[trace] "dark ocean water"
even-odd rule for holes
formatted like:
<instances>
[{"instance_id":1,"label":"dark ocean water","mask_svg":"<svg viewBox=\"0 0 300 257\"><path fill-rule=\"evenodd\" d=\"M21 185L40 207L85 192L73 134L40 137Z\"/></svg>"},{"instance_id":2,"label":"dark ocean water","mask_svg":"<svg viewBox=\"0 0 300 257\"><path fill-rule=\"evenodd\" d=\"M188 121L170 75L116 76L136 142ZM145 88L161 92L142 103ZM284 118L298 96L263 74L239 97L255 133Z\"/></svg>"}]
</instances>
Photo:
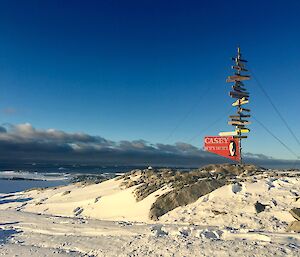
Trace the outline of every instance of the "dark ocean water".
<instances>
[{"instance_id":1,"label":"dark ocean water","mask_svg":"<svg viewBox=\"0 0 300 257\"><path fill-rule=\"evenodd\" d=\"M16 192L38 187L53 187L67 184L75 177L82 174L86 175L89 174L94 175L107 174L108 177L113 176L117 173L121 173L129 171L138 167L122 167L114 166L110 167L96 166L82 166L64 165L66 166L54 165L29 164L27 165L14 165L16 166L8 165L0 165L0 193L9 193Z\"/></svg>"},{"instance_id":2,"label":"dark ocean water","mask_svg":"<svg viewBox=\"0 0 300 257\"><path fill-rule=\"evenodd\" d=\"M65 185L69 183L69 181L65 180L50 181L32 180L14 180L0 179L0 193L11 193L39 187L53 187L63 185Z\"/></svg>"},{"instance_id":3,"label":"dark ocean water","mask_svg":"<svg viewBox=\"0 0 300 257\"><path fill-rule=\"evenodd\" d=\"M147 166L103 166L81 165L64 165L56 164L58 165L48 164L39 164L41 163L33 164L21 164L20 165L16 164L12 165L13 164L0 164L0 171L9 170L17 171L21 171L49 173L71 173L90 174L113 173L121 173L130 171L134 169L143 169Z\"/></svg>"}]
</instances>

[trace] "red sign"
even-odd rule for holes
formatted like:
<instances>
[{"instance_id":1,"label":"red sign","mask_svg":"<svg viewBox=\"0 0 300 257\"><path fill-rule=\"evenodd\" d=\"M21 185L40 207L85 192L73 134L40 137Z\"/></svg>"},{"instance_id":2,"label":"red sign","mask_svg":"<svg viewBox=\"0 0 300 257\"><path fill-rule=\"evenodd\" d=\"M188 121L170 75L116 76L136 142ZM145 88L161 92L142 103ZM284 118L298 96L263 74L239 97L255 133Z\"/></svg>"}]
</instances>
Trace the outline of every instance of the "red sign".
<instances>
[{"instance_id":1,"label":"red sign","mask_svg":"<svg viewBox=\"0 0 300 257\"><path fill-rule=\"evenodd\" d=\"M232 160L239 161L240 159L240 154L239 143L238 139L237 139L232 136L209 136L204 138L204 147L206 151L211 152Z\"/></svg>"}]
</instances>

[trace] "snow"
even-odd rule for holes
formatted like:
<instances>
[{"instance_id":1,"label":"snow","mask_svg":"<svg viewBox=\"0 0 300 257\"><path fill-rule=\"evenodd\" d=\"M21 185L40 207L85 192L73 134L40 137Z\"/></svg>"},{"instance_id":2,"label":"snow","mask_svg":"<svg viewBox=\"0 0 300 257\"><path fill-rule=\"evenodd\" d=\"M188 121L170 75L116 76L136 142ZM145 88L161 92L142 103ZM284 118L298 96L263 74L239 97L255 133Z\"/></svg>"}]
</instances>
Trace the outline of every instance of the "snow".
<instances>
[{"instance_id":1,"label":"snow","mask_svg":"<svg viewBox=\"0 0 300 257\"><path fill-rule=\"evenodd\" d=\"M146 198L138 203L136 200L133 193L136 187L132 187L127 189L121 189L122 180L111 179L102 183L84 186L79 183L63 187L53 188L40 191L41 190L33 190L28 192L16 193L10 200L11 202L4 205L0 205L0 209L7 208L18 208L28 212L48 214L73 217L74 216L83 216L87 218L93 218L105 220L118 220L139 221L150 222L148 215L151 207L156 198L169 190L165 187L151 194ZM29 201L24 201L25 198Z\"/></svg>"},{"instance_id":2,"label":"snow","mask_svg":"<svg viewBox=\"0 0 300 257\"><path fill-rule=\"evenodd\" d=\"M233 182L216 190L205 196L201 197L195 202L186 206L176 208L163 216L156 222L149 219L149 211L152 205L159 196L169 191L168 187L161 188L138 203L135 199L134 194L135 186L125 189L121 187L122 180L112 179L99 184L85 185L78 183L61 187L0 195L0 255L9 256L161 256L300 256L300 233L286 233L287 224L295 220L289 212L292 207L300 207L298 197L300 190L300 177L265 177L252 177L242 182ZM257 214L254 206L257 201L263 204L267 205L265 211Z\"/></svg>"},{"instance_id":3,"label":"snow","mask_svg":"<svg viewBox=\"0 0 300 257\"><path fill-rule=\"evenodd\" d=\"M224 186L216 190L205 196L201 197L195 202L184 207L180 207L164 215L160 220L163 222L171 223L179 221L183 223L205 225L223 227L231 227L237 229L262 229L270 231L276 231L281 232L286 230L288 224L294 220L289 211L292 207L300 207L300 203L294 192L300 192L300 178L284 178L265 178L252 182L245 182L238 184L233 184ZM267 205L266 210L257 214L254 206L257 201L263 204Z\"/></svg>"}]
</instances>

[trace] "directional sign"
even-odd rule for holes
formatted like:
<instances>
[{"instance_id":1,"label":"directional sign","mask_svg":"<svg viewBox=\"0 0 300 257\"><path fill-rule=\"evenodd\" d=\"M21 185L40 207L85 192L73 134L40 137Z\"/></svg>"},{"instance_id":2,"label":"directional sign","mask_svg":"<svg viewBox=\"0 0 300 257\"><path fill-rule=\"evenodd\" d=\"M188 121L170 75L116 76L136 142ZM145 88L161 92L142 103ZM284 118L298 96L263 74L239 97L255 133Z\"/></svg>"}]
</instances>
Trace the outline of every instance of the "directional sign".
<instances>
[{"instance_id":1,"label":"directional sign","mask_svg":"<svg viewBox=\"0 0 300 257\"><path fill-rule=\"evenodd\" d=\"M247 95L243 95L237 94L230 92L229 95L231 98L240 99L243 97L250 97Z\"/></svg>"},{"instance_id":2,"label":"directional sign","mask_svg":"<svg viewBox=\"0 0 300 257\"><path fill-rule=\"evenodd\" d=\"M228 124L231 125L249 125L252 123L248 121L241 122L243 121L228 121Z\"/></svg>"},{"instance_id":3,"label":"directional sign","mask_svg":"<svg viewBox=\"0 0 300 257\"><path fill-rule=\"evenodd\" d=\"M245 139L249 136L234 136L235 139Z\"/></svg>"},{"instance_id":4,"label":"directional sign","mask_svg":"<svg viewBox=\"0 0 300 257\"><path fill-rule=\"evenodd\" d=\"M249 62L246 60L241 60L243 59L233 57L232 60L234 60L236 62Z\"/></svg>"},{"instance_id":5,"label":"directional sign","mask_svg":"<svg viewBox=\"0 0 300 257\"><path fill-rule=\"evenodd\" d=\"M229 118L234 119L239 119L241 117L238 115L230 115Z\"/></svg>"},{"instance_id":6,"label":"directional sign","mask_svg":"<svg viewBox=\"0 0 300 257\"><path fill-rule=\"evenodd\" d=\"M249 80L250 78L250 76L246 75L231 75L233 76L228 76L227 80L225 81L227 82L231 82L240 81Z\"/></svg>"},{"instance_id":7,"label":"directional sign","mask_svg":"<svg viewBox=\"0 0 300 257\"><path fill-rule=\"evenodd\" d=\"M234 69L239 71L243 71L247 72L248 70L243 67L234 65L233 67L232 65L232 69Z\"/></svg>"},{"instance_id":8,"label":"directional sign","mask_svg":"<svg viewBox=\"0 0 300 257\"><path fill-rule=\"evenodd\" d=\"M247 128L243 128L241 129L237 129L236 132L239 133L249 133L250 131L251 130Z\"/></svg>"},{"instance_id":9,"label":"directional sign","mask_svg":"<svg viewBox=\"0 0 300 257\"><path fill-rule=\"evenodd\" d=\"M249 92L247 92L244 90L245 91L240 90L243 88L240 87L236 88L238 87L232 86L233 90L232 92L236 93L237 94L245 94L249 95Z\"/></svg>"},{"instance_id":10,"label":"directional sign","mask_svg":"<svg viewBox=\"0 0 300 257\"><path fill-rule=\"evenodd\" d=\"M244 111L246 112L250 112L250 109L242 108L241 107L238 111L238 113L240 113Z\"/></svg>"},{"instance_id":11,"label":"directional sign","mask_svg":"<svg viewBox=\"0 0 300 257\"><path fill-rule=\"evenodd\" d=\"M239 115L230 115L229 118L233 119L248 118L251 116L249 115L241 114Z\"/></svg>"},{"instance_id":12,"label":"directional sign","mask_svg":"<svg viewBox=\"0 0 300 257\"><path fill-rule=\"evenodd\" d=\"M238 135L238 132L236 131L233 131L229 132L221 132L220 131L219 136L233 136Z\"/></svg>"},{"instance_id":13,"label":"directional sign","mask_svg":"<svg viewBox=\"0 0 300 257\"><path fill-rule=\"evenodd\" d=\"M248 115L240 113L240 117L245 118L250 118L252 116L250 115L246 114Z\"/></svg>"},{"instance_id":14,"label":"directional sign","mask_svg":"<svg viewBox=\"0 0 300 257\"><path fill-rule=\"evenodd\" d=\"M244 97L247 97L248 99L249 95L241 92L229 92L230 97L240 99Z\"/></svg>"},{"instance_id":15,"label":"directional sign","mask_svg":"<svg viewBox=\"0 0 300 257\"><path fill-rule=\"evenodd\" d=\"M208 136L204 138L204 147L206 151L211 152L232 160L239 161L240 157L239 140L235 138L232 136Z\"/></svg>"},{"instance_id":16,"label":"directional sign","mask_svg":"<svg viewBox=\"0 0 300 257\"><path fill-rule=\"evenodd\" d=\"M244 105L245 104L249 103L248 98L247 100L244 96L242 99L239 99L232 104L232 106Z\"/></svg>"},{"instance_id":17,"label":"directional sign","mask_svg":"<svg viewBox=\"0 0 300 257\"><path fill-rule=\"evenodd\" d=\"M246 120L241 119L241 117L237 117L239 118L231 118L231 121L236 121L246 123L244 122L249 122Z\"/></svg>"},{"instance_id":18,"label":"directional sign","mask_svg":"<svg viewBox=\"0 0 300 257\"><path fill-rule=\"evenodd\" d=\"M234 85L232 87L233 90L240 92L244 91L245 93L246 89L240 86Z\"/></svg>"},{"instance_id":19,"label":"directional sign","mask_svg":"<svg viewBox=\"0 0 300 257\"><path fill-rule=\"evenodd\" d=\"M243 91L233 89L233 91L231 91L232 93L240 95L248 95L248 96L243 96L245 97L249 97L249 93L249 92L244 91L242 92Z\"/></svg>"}]
</instances>

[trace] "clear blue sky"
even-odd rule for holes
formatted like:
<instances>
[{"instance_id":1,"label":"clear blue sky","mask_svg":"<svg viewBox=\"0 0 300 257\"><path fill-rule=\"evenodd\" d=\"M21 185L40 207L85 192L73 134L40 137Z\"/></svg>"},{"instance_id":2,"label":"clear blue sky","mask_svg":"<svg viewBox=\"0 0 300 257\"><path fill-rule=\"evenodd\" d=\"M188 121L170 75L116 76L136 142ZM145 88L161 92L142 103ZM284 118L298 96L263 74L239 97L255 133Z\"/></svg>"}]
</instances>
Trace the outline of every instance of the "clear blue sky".
<instances>
[{"instance_id":1,"label":"clear blue sky","mask_svg":"<svg viewBox=\"0 0 300 257\"><path fill-rule=\"evenodd\" d=\"M228 95L230 86L224 81L230 73L231 57L235 54L237 45L241 46L245 58L296 134L300 139L300 124L299 119L300 99L300 34L299 1L129 1L29 1L0 1L0 123L18 124L28 122L37 128L53 128L71 132L80 131L114 140L126 140L143 139L153 143L174 143L178 141L188 142L201 148L203 135L215 135L220 131L228 131L232 128L227 125L228 110L232 101ZM250 92L252 113L299 154L300 149L271 107L254 81L247 83ZM254 122L249 138L245 143L245 152L261 153L278 158L293 158L291 154ZM223 115L224 119L202 133L207 126ZM187 119L180 123L188 113Z\"/></svg>"}]
</instances>

